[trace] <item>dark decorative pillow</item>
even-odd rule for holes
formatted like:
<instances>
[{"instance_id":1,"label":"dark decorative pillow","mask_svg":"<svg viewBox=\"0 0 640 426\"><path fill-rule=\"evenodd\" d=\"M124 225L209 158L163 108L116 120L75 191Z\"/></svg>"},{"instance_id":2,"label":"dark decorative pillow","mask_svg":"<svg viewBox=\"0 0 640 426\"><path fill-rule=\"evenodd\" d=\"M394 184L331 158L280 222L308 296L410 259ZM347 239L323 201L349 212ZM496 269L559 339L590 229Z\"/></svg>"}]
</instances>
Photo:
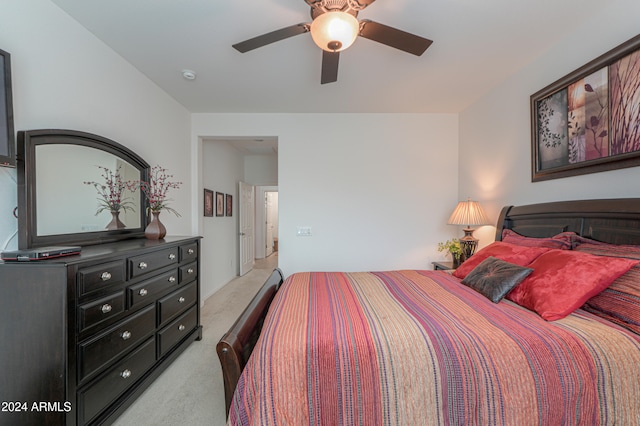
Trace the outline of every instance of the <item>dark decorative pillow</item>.
<instances>
[{"instance_id":1,"label":"dark decorative pillow","mask_svg":"<svg viewBox=\"0 0 640 426\"><path fill-rule=\"evenodd\" d=\"M492 256L507 262L522 266L526 266L540 255L553 249L542 247L529 247L516 245L499 241L496 241L480 250L468 259L453 272L454 277L462 279L486 258Z\"/></svg>"},{"instance_id":2,"label":"dark decorative pillow","mask_svg":"<svg viewBox=\"0 0 640 426\"><path fill-rule=\"evenodd\" d=\"M569 250L552 250L543 254L528 265L535 271L524 280L508 294L507 299L536 312L546 320L551 321L563 318L582 306L587 300L600 293L616 279L640 262L638 260L615 257L597 256L587 253Z\"/></svg>"},{"instance_id":3,"label":"dark decorative pillow","mask_svg":"<svg viewBox=\"0 0 640 426\"><path fill-rule=\"evenodd\" d=\"M491 300L492 302L497 303L514 287L531 273L533 269L509 263L491 256L484 260L467 275L461 282L471 288L475 290Z\"/></svg>"},{"instance_id":4,"label":"dark decorative pillow","mask_svg":"<svg viewBox=\"0 0 640 426\"><path fill-rule=\"evenodd\" d=\"M502 233L502 241L508 243L530 247L544 247L558 249L571 249L571 237L563 233L550 238L536 238L523 236L509 229L504 229Z\"/></svg>"}]
</instances>

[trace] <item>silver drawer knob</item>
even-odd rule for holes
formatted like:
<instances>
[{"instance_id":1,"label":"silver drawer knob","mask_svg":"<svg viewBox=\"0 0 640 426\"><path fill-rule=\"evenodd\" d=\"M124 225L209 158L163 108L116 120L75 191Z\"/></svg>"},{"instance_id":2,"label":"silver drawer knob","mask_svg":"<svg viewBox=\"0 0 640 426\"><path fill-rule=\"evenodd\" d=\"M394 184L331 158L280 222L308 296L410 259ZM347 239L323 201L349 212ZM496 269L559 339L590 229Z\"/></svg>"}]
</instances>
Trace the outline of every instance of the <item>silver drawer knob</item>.
<instances>
[{"instance_id":1,"label":"silver drawer knob","mask_svg":"<svg viewBox=\"0 0 640 426\"><path fill-rule=\"evenodd\" d=\"M179 303L183 303L185 302L185 298L183 297L181 297L178 299Z\"/></svg>"},{"instance_id":2,"label":"silver drawer knob","mask_svg":"<svg viewBox=\"0 0 640 426\"><path fill-rule=\"evenodd\" d=\"M145 262L140 262L138 266L139 269L146 269L148 266L149 265Z\"/></svg>"},{"instance_id":3,"label":"silver drawer knob","mask_svg":"<svg viewBox=\"0 0 640 426\"><path fill-rule=\"evenodd\" d=\"M103 314L106 314L112 311L112 307L109 303L102 305L101 310Z\"/></svg>"},{"instance_id":4,"label":"silver drawer knob","mask_svg":"<svg viewBox=\"0 0 640 426\"><path fill-rule=\"evenodd\" d=\"M148 293L148 291L144 288L143 288L139 290L139 295L142 296L146 296Z\"/></svg>"},{"instance_id":5,"label":"silver drawer knob","mask_svg":"<svg viewBox=\"0 0 640 426\"><path fill-rule=\"evenodd\" d=\"M188 249L188 254L191 255L195 253L194 249L190 249L192 248Z\"/></svg>"},{"instance_id":6,"label":"silver drawer knob","mask_svg":"<svg viewBox=\"0 0 640 426\"><path fill-rule=\"evenodd\" d=\"M174 283L176 280L177 279L173 276L170 276L168 279L169 282Z\"/></svg>"},{"instance_id":7,"label":"silver drawer knob","mask_svg":"<svg viewBox=\"0 0 640 426\"><path fill-rule=\"evenodd\" d=\"M130 377L132 373L129 369L126 369L120 373L120 376L125 379L129 378Z\"/></svg>"},{"instance_id":8,"label":"silver drawer knob","mask_svg":"<svg viewBox=\"0 0 640 426\"><path fill-rule=\"evenodd\" d=\"M169 254L168 258L171 260L175 260L176 259L176 255L174 253L170 253L172 254Z\"/></svg>"},{"instance_id":9,"label":"silver drawer knob","mask_svg":"<svg viewBox=\"0 0 640 426\"><path fill-rule=\"evenodd\" d=\"M189 268L187 271L188 274L192 274L194 273L194 269L193 268Z\"/></svg>"},{"instance_id":10,"label":"silver drawer knob","mask_svg":"<svg viewBox=\"0 0 640 426\"><path fill-rule=\"evenodd\" d=\"M106 271L102 273L101 276L102 281L107 281L111 279L112 277L112 275L108 272Z\"/></svg>"},{"instance_id":11,"label":"silver drawer knob","mask_svg":"<svg viewBox=\"0 0 640 426\"><path fill-rule=\"evenodd\" d=\"M124 340L128 340L132 336L131 332L127 331L125 331L121 334L121 338Z\"/></svg>"},{"instance_id":12,"label":"silver drawer knob","mask_svg":"<svg viewBox=\"0 0 640 426\"><path fill-rule=\"evenodd\" d=\"M183 331L185 330L185 326L181 324L182 325L179 325L178 329L180 330L178 331Z\"/></svg>"}]
</instances>

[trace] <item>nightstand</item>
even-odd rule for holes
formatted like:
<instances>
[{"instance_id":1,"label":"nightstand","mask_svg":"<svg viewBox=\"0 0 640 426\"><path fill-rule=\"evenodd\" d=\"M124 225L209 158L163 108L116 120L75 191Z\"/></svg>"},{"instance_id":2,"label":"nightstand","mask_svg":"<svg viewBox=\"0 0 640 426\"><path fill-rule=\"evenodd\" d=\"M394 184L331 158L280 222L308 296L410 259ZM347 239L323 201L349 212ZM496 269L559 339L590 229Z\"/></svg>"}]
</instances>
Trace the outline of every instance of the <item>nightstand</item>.
<instances>
[{"instance_id":1,"label":"nightstand","mask_svg":"<svg viewBox=\"0 0 640 426\"><path fill-rule=\"evenodd\" d=\"M435 270L454 270L457 269L453 267L453 262L432 262L433 268Z\"/></svg>"}]
</instances>

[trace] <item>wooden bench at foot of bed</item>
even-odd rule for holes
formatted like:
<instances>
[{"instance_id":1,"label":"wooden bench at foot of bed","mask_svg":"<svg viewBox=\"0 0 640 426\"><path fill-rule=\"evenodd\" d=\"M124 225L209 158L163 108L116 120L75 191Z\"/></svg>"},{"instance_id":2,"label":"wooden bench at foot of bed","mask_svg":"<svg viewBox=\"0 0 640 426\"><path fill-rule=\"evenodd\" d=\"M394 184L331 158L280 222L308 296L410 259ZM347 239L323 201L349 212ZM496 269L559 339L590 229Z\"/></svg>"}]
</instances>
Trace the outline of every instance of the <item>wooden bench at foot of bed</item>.
<instances>
[{"instance_id":1,"label":"wooden bench at foot of bed","mask_svg":"<svg viewBox=\"0 0 640 426\"><path fill-rule=\"evenodd\" d=\"M243 312L230 329L220 340L217 344L216 349L221 364L224 381L226 413L228 417L230 406L234 392L241 374L260 334L263 322L272 301L284 278L281 270L276 268Z\"/></svg>"}]
</instances>

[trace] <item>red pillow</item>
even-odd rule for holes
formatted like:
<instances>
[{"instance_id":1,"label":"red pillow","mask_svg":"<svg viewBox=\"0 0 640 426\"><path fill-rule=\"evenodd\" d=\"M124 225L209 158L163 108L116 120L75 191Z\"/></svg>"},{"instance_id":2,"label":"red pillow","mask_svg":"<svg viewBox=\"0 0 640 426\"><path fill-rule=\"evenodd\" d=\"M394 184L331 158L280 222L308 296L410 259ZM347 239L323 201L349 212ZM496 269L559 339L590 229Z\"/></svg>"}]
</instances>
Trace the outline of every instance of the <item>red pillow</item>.
<instances>
[{"instance_id":1,"label":"red pillow","mask_svg":"<svg viewBox=\"0 0 640 426\"><path fill-rule=\"evenodd\" d=\"M580 252L555 249L541 255L527 266L535 270L507 295L508 299L526 308L536 312L543 318L549 321L561 319L580 307L590 298L604 290L617 278L639 263L639 260L600 256Z\"/></svg>"},{"instance_id":2,"label":"red pillow","mask_svg":"<svg viewBox=\"0 0 640 426\"><path fill-rule=\"evenodd\" d=\"M552 249L543 247L531 247L521 246L497 241L480 250L468 259L453 272L454 277L462 279L485 259L491 256L507 262L521 266L526 266L540 255Z\"/></svg>"},{"instance_id":3,"label":"red pillow","mask_svg":"<svg viewBox=\"0 0 640 426\"><path fill-rule=\"evenodd\" d=\"M509 229L504 229L502 233L502 241L508 243L530 247L545 247L559 249L571 249L571 240L570 236L563 234L559 234L551 238L541 238L527 237L519 234Z\"/></svg>"},{"instance_id":4,"label":"red pillow","mask_svg":"<svg viewBox=\"0 0 640 426\"><path fill-rule=\"evenodd\" d=\"M640 335L640 263L627 272L618 278L607 288L602 292L588 300L582 308L594 314L624 327ZM591 244L583 243L574 250L601 256L621 257L640 260L640 246L620 245L612 245L598 242L597 244Z\"/></svg>"},{"instance_id":5,"label":"red pillow","mask_svg":"<svg viewBox=\"0 0 640 426\"><path fill-rule=\"evenodd\" d=\"M611 244L602 242L585 237L579 235L574 232L564 232L553 237L554 239L559 238L565 239L569 241L572 249L574 249L579 246L583 244L588 244L608 246L612 246Z\"/></svg>"}]
</instances>

